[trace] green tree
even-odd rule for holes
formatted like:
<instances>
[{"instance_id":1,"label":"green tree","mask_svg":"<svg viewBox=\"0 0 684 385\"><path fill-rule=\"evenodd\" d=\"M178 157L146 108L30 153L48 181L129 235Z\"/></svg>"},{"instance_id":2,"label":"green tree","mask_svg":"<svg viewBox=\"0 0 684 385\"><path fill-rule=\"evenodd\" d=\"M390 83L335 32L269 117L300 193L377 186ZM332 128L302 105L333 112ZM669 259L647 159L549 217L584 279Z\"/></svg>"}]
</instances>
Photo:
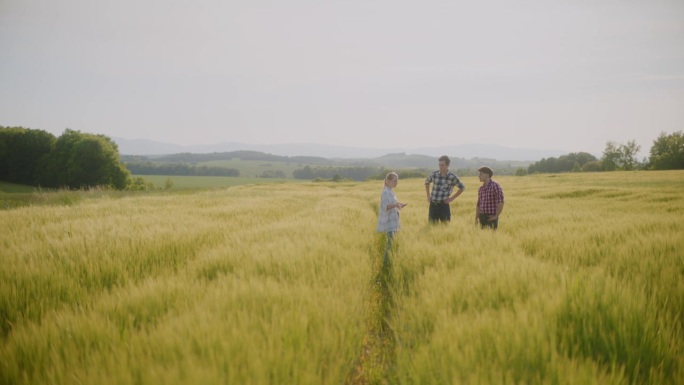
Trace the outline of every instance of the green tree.
<instances>
[{"instance_id":1,"label":"green tree","mask_svg":"<svg viewBox=\"0 0 684 385\"><path fill-rule=\"evenodd\" d=\"M583 165L581 169L582 172L598 172L602 170L602 162L598 160L588 162Z\"/></svg>"},{"instance_id":2,"label":"green tree","mask_svg":"<svg viewBox=\"0 0 684 385\"><path fill-rule=\"evenodd\" d=\"M67 164L74 146L81 136L80 132L69 129L66 129L60 137L58 137L52 151L45 157L41 161L41 172L39 178L40 184L46 187L53 187L57 188L68 187L68 182Z\"/></svg>"},{"instance_id":3,"label":"green tree","mask_svg":"<svg viewBox=\"0 0 684 385\"><path fill-rule=\"evenodd\" d=\"M37 130L20 127L4 127L0 126L0 179L11 182L32 185L39 185L38 176L41 163L41 159L49 154L53 147L56 140L55 136L43 130Z\"/></svg>"},{"instance_id":4,"label":"green tree","mask_svg":"<svg viewBox=\"0 0 684 385\"><path fill-rule=\"evenodd\" d=\"M106 186L124 190L131 181L130 174L119 161L118 146L109 138L103 135L97 135L66 129L56 142L54 148L49 157L44 160L43 167L44 172L42 178L47 187L67 187L72 189L99 186Z\"/></svg>"},{"instance_id":5,"label":"green tree","mask_svg":"<svg viewBox=\"0 0 684 385\"><path fill-rule=\"evenodd\" d=\"M580 172L581 170L581 166L580 168L579 162L575 162L572 169L572 172Z\"/></svg>"},{"instance_id":6,"label":"green tree","mask_svg":"<svg viewBox=\"0 0 684 385\"><path fill-rule=\"evenodd\" d=\"M601 161L603 170L608 171L614 171L618 169L618 165L621 154L619 149L619 145L614 142L610 141L606 143L606 144Z\"/></svg>"},{"instance_id":7,"label":"green tree","mask_svg":"<svg viewBox=\"0 0 684 385\"><path fill-rule=\"evenodd\" d=\"M120 164L118 156L118 146L109 139L100 135L83 134L83 137L75 145L67 164L68 176L68 185L73 188L76 187L107 186L122 189L126 187L126 174L129 172Z\"/></svg>"},{"instance_id":8,"label":"green tree","mask_svg":"<svg viewBox=\"0 0 684 385\"><path fill-rule=\"evenodd\" d=\"M296 179L314 179L316 176L314 170L308 165L304 167L305 168L294 170L293 173L293 177Z\"/></svg>"},{"instance_id":9,"label":"green tree","mask_svg":"<svg viewBox=\"0 0 684 385\"><path fill-rule=\"evenodd\" d=\"M640 163L637 158L637 154L641 148L633 139L620 147L621 152L620 163L621 169L626 170L633 170L637 169Z\"/></svg>"},{"instance_id":10,"label":"green tree","mask_svg":"<svg viewBox=\"0 0 684 385\"><path fill-rule=\"evenodd\" d=\"M524 176L528 173L526 169L522 168L518 168L515 173L516 176Z\"/></svg>"},{"instance_id":11,"label":"green tree","mask_svg":"<svg viewBox=\"0 0 684 385\"><path fill-rule=\"evenodd\" d=\"M580 152L576 153L573 153L568 155L574 157L575 162L579 164L580 168L584 166L585 164L598 160L595 156L589 153L585 152Z\"/></svg>"},{"instance_id":12,"label":"green tree","mask_svg":"<svg viewBox=\"0 0 684 385\"><path fill-rule=\"evenodd\" d=\"M528 167L528 173L550 173L573 172L579 172L586 163L597 160L595 156L585 152L580 152L578 153L572 153L565 155L563 155L558 158L553 157L549 158L544 158L541 160L532 164Z\"/></svg>"},{"instance_id":13,"label":"green tree","mask_svg":"<svg viewBox=\"0 0 684 385\"><path fill-rule=\"evenodd\" d=\"M637 158L637 154L641 148L633 139L625 144L619 144L611 141L607 143L601 160L603 169L604 171L627 170L634 170L638 168L640 164Z\"/></svg>"},{"instance_id":14,"label":"green tree","mask_svg":"<svg viewBox=\"0 0 684 385\"><path fill-rule=\"evenodd\" d=\"M156 186L155 187L154 183L148 181L141 177L133 177L131 182L127 187L128 190L144 191L148 191L155 190Z\"/></svg>"},{"instance_id":15,"label":"green tree","mask_svg":"<svg viewBox=\"0 0 684 385\"><path fill-rule=\"evenodd\" d=\"M668 135L663 131L658 138L654 140L653 145L650 150L650 155L649 162L651 168L657 170L680 169L684 169L684 132L678 131Z\"/></svg>"}]
</instances>

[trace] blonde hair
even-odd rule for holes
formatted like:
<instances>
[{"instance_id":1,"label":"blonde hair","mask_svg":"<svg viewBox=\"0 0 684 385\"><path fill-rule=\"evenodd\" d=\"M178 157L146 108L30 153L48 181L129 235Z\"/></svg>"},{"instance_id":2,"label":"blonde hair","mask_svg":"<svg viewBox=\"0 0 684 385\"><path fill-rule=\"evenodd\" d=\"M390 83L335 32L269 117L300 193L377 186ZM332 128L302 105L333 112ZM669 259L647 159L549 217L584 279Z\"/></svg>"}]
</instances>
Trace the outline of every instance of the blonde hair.
<instances>
[{"instance_id":1,"label":"blonde hair","mask_svg":"<svg viewBox=\"0 0 684 385\"><path fill-rule=\"evenodd\" d=\"M385 180L386 182L392 180L398 180L398 174L395 172L391 172L386 175Z\"/></svg>"}]
</instances>

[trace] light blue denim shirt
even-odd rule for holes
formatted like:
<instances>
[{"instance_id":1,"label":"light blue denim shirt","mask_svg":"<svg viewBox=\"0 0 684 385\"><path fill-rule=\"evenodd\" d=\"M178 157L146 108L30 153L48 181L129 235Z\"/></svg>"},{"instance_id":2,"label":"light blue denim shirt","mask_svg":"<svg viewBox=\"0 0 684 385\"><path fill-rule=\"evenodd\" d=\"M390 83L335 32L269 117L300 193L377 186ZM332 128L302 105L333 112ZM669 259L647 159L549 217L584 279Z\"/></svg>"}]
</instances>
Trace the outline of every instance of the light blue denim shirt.
<instances>
[{"instance_id":1,"label":"light blue denim shirt","mask_svg":"<svg viewBox=\"0 0 684 385\"><path fill-rule=\"evenodd\" d=\"M386 232L399 230L399 212L397 208L393 208L387 211L387 205L398 203L396 197L393 191L389 187L385 186L381 196L378 218L377 232Z\"/></svg>"}]
</instances>

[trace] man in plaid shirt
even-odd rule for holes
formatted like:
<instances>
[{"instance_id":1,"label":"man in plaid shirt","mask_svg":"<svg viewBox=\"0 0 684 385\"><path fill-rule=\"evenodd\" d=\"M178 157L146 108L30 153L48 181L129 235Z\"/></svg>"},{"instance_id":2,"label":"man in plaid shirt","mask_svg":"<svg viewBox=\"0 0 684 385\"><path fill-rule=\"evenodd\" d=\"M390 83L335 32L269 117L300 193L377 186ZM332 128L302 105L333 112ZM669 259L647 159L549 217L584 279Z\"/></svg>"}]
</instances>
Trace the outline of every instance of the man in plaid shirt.
<instances>
[{"instance_id":1,"label":"man in plaid shirt","mask_svg":"<svg viewBox=\"0 0 684 385\"><path fill-rule=\"evenodd\" d=\"M481 228L489 227L495 230L498 228L498 220L504 206L504 196L503 191L499 184L492 180L493 172L491 168L485 166L478 169L479 180L484 184L478 189L478 197L475 221L480 223Z\"/></svg>"},{"instance_id":2,"label":"man in plaid shirt","mask_svg":"<svg viewBox=\"0 0 684 385\"><path fill-rule=\"evenodd\" d=\"M427 177L425 181L425 187L427 198L429 205L429 220L433 223L438 221L443 222L449 222L451 215L449 203L450 203L464 192L465 187L458 177L448 169L450 162L448 156L444 155L438 159L439 163L439 170L431 172ZM459 189L453 196L451 195L454 185ZM433 185L431 194L429 186L432 182Z\"/></svg>"}]
</instances>

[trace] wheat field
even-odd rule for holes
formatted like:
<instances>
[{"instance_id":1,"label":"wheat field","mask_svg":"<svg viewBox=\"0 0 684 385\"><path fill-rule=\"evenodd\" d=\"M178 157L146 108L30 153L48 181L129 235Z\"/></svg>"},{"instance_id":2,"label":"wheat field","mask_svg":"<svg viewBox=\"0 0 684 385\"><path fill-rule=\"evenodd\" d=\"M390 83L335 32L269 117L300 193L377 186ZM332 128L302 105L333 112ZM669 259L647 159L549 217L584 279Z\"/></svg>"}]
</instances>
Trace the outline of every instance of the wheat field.
<instances>
[{"instance_id":1,"label":"wheat field","mask_svg":"<svg viewBox=\"0 0 684 385\"><path fill-rule=\"evenodd\" d=\"M389 264L383 264L384 238L374 232L382 182L304 183L238 186L192 192L99 196L62 205L38 205L0 211L0 384L610 384L684 384L684 231L684 171L630 172L496 177L506 193L506 206L497 232L475 226L476 177L465 177L466 191L452 206L452 222L446 225L428 225L423 179L400 180L395 191L400 201L410 203L401 213L402 228L395 241Z\"/></svg>"}]
</instances>

